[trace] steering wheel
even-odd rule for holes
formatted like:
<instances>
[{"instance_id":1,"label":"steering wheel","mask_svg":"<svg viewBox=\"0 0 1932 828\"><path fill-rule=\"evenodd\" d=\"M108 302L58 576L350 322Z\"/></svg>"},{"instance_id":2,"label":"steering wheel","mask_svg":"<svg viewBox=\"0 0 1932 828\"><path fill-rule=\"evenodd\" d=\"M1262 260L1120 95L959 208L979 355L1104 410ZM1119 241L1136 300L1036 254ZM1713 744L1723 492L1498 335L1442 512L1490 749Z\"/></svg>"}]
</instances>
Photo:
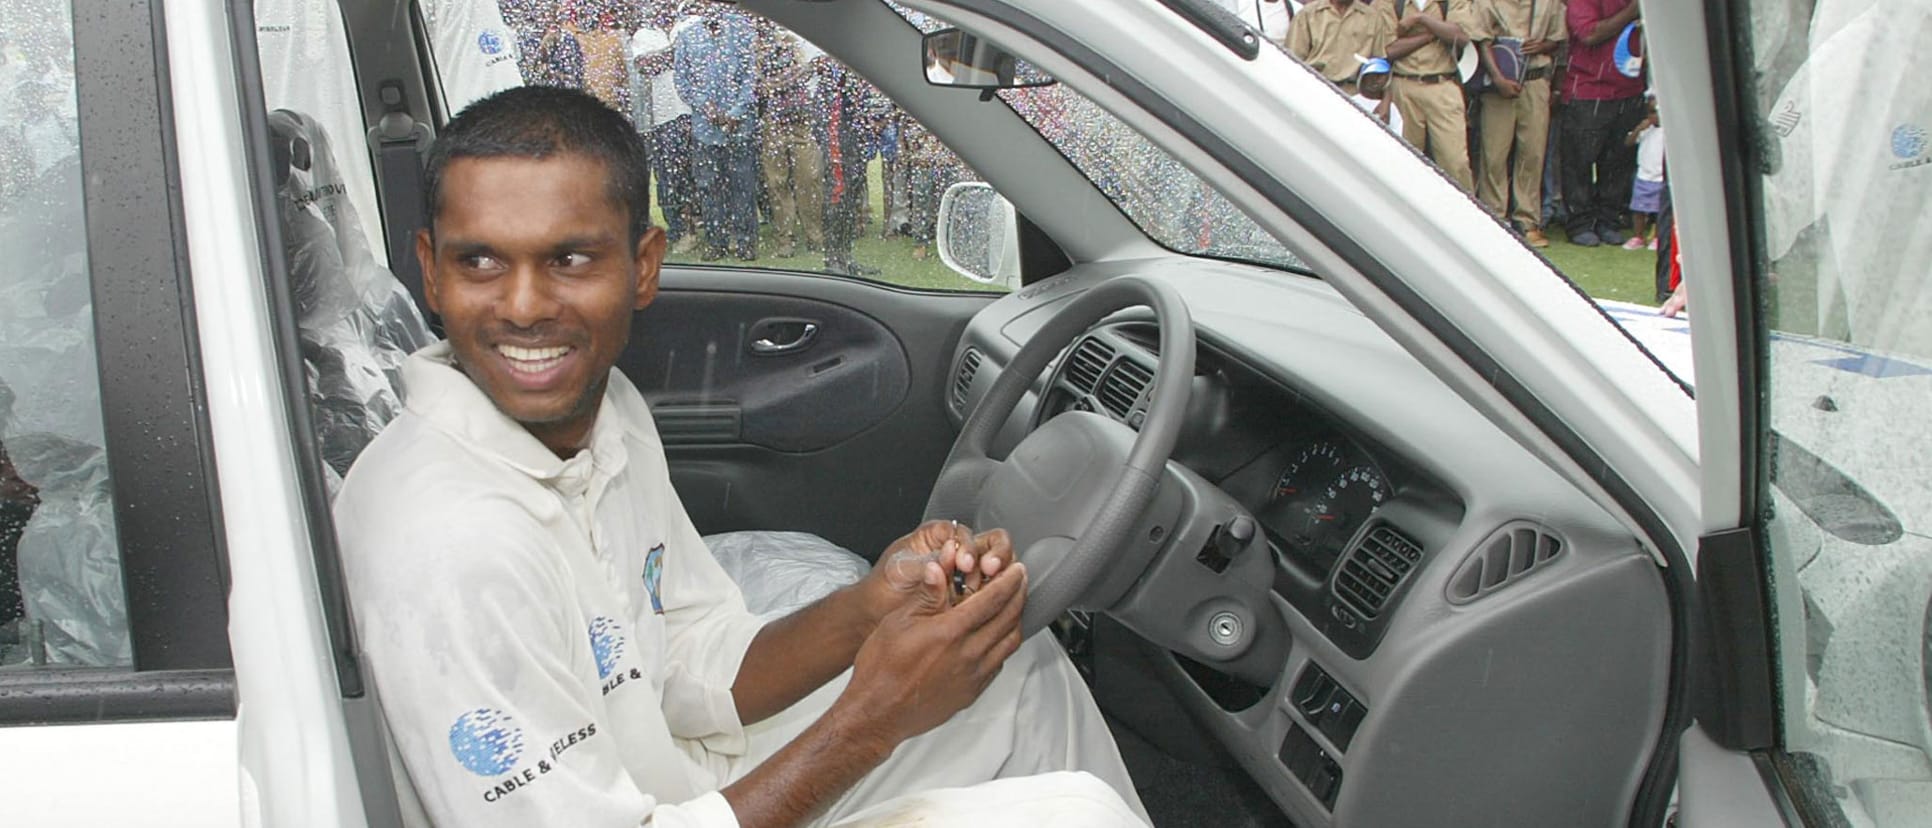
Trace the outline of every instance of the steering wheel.
<instances>
[{"instance_id":1,"label":"steering wheel","mask_svg":"<svg viewBox=\"0 0 1932 828\"><path fill-rule=\"evenodd\" d=\"M1022 634L1030 637L1075 604L1125 545L1154 498L1185 417L1195 361L1195 340L1191 317L1179 293L1164 283L1127 275L1102 282L1071 301L1028 340L971 413L938 476L924 513L927 519L953 519L977 528L1005 528L1012 538L1017 558L1029 567L1029 590L1021 622ZM1135 305L1154 310L1160 333L1160 356L1145 417L1138 431L1105 415L1075 410L1057 415L1026 436L1002 461L988 456L991 444L1035 379L1057 355L1101 319Z\"/></svg>"}]
</instances>

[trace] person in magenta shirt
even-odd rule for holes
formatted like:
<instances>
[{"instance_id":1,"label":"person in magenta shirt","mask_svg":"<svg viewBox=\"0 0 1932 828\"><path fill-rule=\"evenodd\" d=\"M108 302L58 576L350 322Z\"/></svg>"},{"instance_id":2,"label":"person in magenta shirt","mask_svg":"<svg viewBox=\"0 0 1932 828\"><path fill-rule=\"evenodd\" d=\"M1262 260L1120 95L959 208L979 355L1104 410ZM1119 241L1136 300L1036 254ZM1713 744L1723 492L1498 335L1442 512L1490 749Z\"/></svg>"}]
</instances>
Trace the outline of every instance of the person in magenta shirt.
<instances>
[{"instance_id":1,"label":"person in magenta shirt","mask_svg":"<svg viewBox=\"0 0 1932 828\"><path fill-rule=\"evenodd\" d=\"M1636 162L1636 151L1622 140L1644 116L1644 79L1623 74L1616 65L1615 52L1619 36L1640 14L1636 0L1569 0L1566 16L1570 37L1570 58L1562 93L1566 101L1559 123L1559 146L1563 197L1568 208L1567 229L1571 242L1580 245L1621 244Z\"/></svg>"}]
</instances>

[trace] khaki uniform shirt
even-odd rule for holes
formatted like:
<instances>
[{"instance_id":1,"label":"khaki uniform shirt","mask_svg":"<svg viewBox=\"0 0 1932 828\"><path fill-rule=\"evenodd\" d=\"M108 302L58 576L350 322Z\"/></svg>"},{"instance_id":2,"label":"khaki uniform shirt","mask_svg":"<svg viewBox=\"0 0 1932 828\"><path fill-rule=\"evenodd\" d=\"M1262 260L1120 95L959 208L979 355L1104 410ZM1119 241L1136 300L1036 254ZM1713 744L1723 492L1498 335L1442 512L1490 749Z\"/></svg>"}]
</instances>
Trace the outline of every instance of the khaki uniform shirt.
<instances>
[{"instance_id":1,"label":"khaki uniform shirt","mask_svg":"<svg viewBox=\"0 0 1932 828\"><path fill-rule=\"evenodd\" d=\"M1418 13L1445 20L1462 27L1467 34L1474 21L1474 8L1471 0L1426 0L1426 4L1417 0L1400 0L1400 17L1397 10L1398 0L1376 0L1375 7L1382 15L1393 39L1401 37L1396 31L1401 16ZM1432 38L1429 42L1399 60L1392 61L1392 68L1397 75L1433 75L1457 72L1456 56L1440 38Z\"/></svg>"},{"instance_id":2,"label":"khaki uniform shirt","mask_svg":"<svg viewBox=\"0 0 1932 828\"><path fill-rule=\"evenodd\" d=\"M1374 57L1386 54L1387 45L1394 36L1390 18L1358 0L1349 4L1345 9L1338 9L1332 0L1313 0L1294 16L1287 41L1289 53L1336 84L1353 83L1361 66L1356 56ZM1387 3L1393 0L1375 0L1379 3Z\"/></svg>"},{"instance_id":3,"label":"khaki uniform shirt","mask_svg":"<svg viewBox=\"0 0 1932 828\"><path fill-rule=\"evenodd\" d=\"M1466 32L1473 41L1489 41L1499 37L1518 37L1526 41L1540 39L1551 41L1567 40L1567 27L1565 23L1566 0L1473 0L1473 22L1464 24ZM1546 54L1528 58L1526 68L1540 68L1553 64L1553 56ZM1533 4L1535 20L1530 20Z\"/></svg>"}]
</instances>

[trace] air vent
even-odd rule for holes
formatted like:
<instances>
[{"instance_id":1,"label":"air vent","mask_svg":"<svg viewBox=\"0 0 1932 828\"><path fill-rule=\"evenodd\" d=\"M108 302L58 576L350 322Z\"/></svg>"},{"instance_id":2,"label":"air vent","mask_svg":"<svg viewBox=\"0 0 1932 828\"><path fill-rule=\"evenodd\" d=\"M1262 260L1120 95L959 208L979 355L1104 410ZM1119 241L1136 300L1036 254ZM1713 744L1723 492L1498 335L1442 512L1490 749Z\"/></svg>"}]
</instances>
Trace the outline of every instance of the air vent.
<instances>
[{"instance_id":1,"label":"air vent","mask_svg":"<svg viewBox=\"0 0 1932 828\"><path fill-rule=\"evenodd\" d=\"M1126 418L1152 379L1152 371L1130 360L1122 360L1107 376L1097 395L1102 406L1117 417Z\"/></svg>"},{"instance_id":2,"label":"air vent","mask_svg":"<svg viewBox=\"0 0 1932 828\"><path fill-rule=\"evenodd\" d=\"M1560 538L1546 528L1527 522L1515 522L1504 526L1478 546L1477 551L1469 556L1450 579L1447 594L1452 603L1465 603L1492 593L1516 581L1559 556L1565 546Z\"/></svg>"},{"instance_id":3,"label":"air vent","mask_svg":"<svg viewBox=\"0 0 1932 828\"><path fill-rule=\"evenodd\" d=\"M952 388L951 398L954 410L963 410L966 400L982 358L981 352L974 348L968 348L962 358Z\"/></svg>"},{"instance_id":4,"label":"air vent","mask_svg":"<svg viewBox=\"0 0 1932 828\"><path fill-rule=\"evenodd\" d=\"M1115 354L1113 348L1098 340L1090 338L1083 340L1068 360L1064 376L1069 383L1083 393L1092 393L1101 375Z\"/></svg>"},{"instance_id":5,"label":"air vent","mask_svg":"<svg viewBox=\"0 0 1932 828\"><path fill-rule=\"evenodd\" d=\"M1374 621L1386 609L1390 598L1403 579L1421 559L1421 547L1388 524L1378 524L1370 529L1360 542L1348 551L1338 569L1332 589L1336 597L1365 621Z\"/></svg>"}]
</instances>

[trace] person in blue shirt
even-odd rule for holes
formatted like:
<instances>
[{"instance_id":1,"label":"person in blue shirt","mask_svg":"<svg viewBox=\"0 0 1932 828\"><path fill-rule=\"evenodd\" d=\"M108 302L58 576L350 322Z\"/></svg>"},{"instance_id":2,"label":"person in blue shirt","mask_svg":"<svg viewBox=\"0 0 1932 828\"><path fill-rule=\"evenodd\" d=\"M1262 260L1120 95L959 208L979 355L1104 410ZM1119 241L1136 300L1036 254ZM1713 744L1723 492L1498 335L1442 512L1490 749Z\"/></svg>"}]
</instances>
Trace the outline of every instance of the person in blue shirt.
<instances>
[{"instance_id":1,"label":"person in blue shirt","mask_svg":"<svg viewBox=\"0 0 1932 828\"><path fill-rule=\"evenodd\" d=\"M675 81L680 96L693 111L694 171L705 238L702 258L709 261L720 259L728 252L747 262L757 257L758 122L756 112L754 28L748 17L733 10L708 10L702 15L700 24L684 27L675 38Z\"/></svg>"}]
</instances>

